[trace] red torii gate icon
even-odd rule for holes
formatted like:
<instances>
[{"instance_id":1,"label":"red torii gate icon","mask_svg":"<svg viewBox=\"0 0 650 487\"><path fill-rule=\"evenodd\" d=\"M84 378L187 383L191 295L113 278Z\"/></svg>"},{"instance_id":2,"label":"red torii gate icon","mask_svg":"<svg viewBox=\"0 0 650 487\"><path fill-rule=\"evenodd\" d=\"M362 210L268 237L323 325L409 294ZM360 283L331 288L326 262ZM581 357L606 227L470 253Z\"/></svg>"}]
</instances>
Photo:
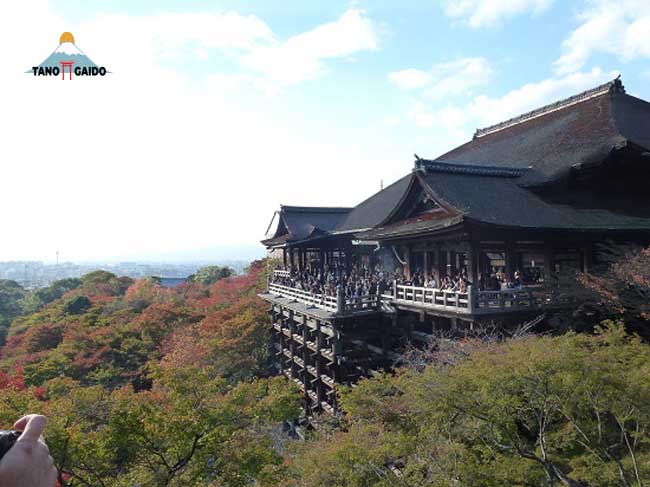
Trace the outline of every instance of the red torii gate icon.
<instances>
[{"instance_id":1,"label":"red torii gate icon","mask_svg":"<svg viewBox=\"0 0 650 487\"><path fill-rule=\"evenodd\" d=\"M60 61L60 63L62 67L62 79L65 79L65 67L68 65L69 69L70 81L72 78L72 70L73 72L72 66L74 63L74 61Z\"/></svg>"}]
</instances>

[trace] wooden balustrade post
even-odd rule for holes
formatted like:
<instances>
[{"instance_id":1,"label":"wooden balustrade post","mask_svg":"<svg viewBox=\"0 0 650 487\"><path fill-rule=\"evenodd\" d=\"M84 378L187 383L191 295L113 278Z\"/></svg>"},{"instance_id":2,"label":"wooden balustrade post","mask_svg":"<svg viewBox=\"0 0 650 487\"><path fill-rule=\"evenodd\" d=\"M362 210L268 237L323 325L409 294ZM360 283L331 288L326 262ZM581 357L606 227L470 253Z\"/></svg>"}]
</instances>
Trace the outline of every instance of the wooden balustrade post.
<instances>
[{"instance_id":1,"label":"wooden balustrade post","mask_svg":"<svg viewBox=\"0 0 650 487\"><path fill-rule=\"evenodd\" d=\"M343 313L345 308L345 298L344 289L343 287L340 283L337 287L337 293L336 310L339 314Z\"/></svg>"},{"instance_id":2,"label":"wooden balustrade post","mask_svg":"<svg viewBox=\"0 0 650 487\"><path fill-rule=\"evenodd\" d=\"M397 294L397 280L394 280L393 283L393 297L396 301L398 297Z\"/></svg>"},{"instance_id":3,"label":"wooden balustrade post","mask_svg":"<svg viewBox=\"0 0 650 487\"><path fill-rule=\"evenodd\" d=\"M470 284L470 285L467 286L467 304L468 312L473 312L475 305L476 294L474 286Z\"/></svg>"}]
</instances>

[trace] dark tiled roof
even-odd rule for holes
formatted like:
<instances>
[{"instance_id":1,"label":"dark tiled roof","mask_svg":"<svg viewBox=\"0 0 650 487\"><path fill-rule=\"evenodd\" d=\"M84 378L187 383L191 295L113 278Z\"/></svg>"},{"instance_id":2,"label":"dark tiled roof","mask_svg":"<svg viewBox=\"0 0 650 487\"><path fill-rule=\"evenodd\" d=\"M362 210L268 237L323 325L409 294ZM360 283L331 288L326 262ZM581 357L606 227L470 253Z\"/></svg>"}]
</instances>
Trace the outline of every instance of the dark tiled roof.
<instances>
[{"instance_id":1,"label":"dark tiled roof","mask_svg":"<svg viewBox=\"0 0 650 487\"><path fill-rule=\"evenodd\" d=\"M472 175L478 175L500 177L519 177L525 174L528 168L521 168L501 166L495 166L472 164L457 164L440 161L434 161L422 159L417 159L414 168L423 170L427 172L437 172Z\"/></svg>"},{"instance_id":2,"label":"dark tiled roof","mask_svg":"<svg viewBox=\"0 0 650 487\"><path fill-rule=\"evenodd\" d=\"M437 158L441 162L482 166L486 165L531 169L521 179L521 185L534 186L555 182L563 178L574 164L590 164L602 162L612 150L628 140L645 148L650 148L650 103L625 94L620 81L615 81L553 105L548 106L504 123L478 131L473 140Z\"/></svg>"},{"instance_id":3,"label":"dark tiled roof","mask_svg":"<svg viewBox=\"0 0 650 487\"><path fill-rule=\"evenodd\" d=\"M519 185L517 179L510 177L487 175L470 175L445 171L431 171L426 173L420 171L420 180L428 191L458 213L457 215L431 219L419 218L397 222L357 234L359 239L374 240L391 239L432 232L437 232L457 225L465 221L483 224L531 229L586 231L621 231L638 230L650 232L650 218L637 217L602 209L580 209L547 201L535 193Z\"/></svg>"},{"instance_id":4,"label":"dark tiled roof","mask_svg":"<svg viewBox=\"0 0 650 487\"><path fill-rule=\"evenodd\" d=\"M424 175L422 179L435 195L463 214L465 218L478 222L497 225L532 228L588 230L630 230L635 229L650 230L650 219L631 216L613 212L605 209L580 209L547 201L530 190L521 187L516 179L480 176L467 176L455 174L432 173Z\"/></svg>"},{"instance_id":5,"label":"dark tiled roof","mask_svg":"<svg viewBox=\"0 0 650 487\"><path fill-rule=\"evenodd\" d=\"M404 237L448 229L463 222L463 216L454 216L432 220L418 219L405 222L398 222L384 227L380 227L357 234L357 238L364 240L380 240L393 238Z\"/></svg>"},{"instance_id":6,"label":"dark tiled roof","mask_svg":"<svg viewBox=\"0 0 650 487\"><path fill-rule=\"evenodd\" d=\"M263 240L261 242L264 246L271 247L281 245L291 241L291 235L287 233L282 235Z\"/></svg>"},{"instance_id":7,"label":"dark tiled roof","mask_svg":"<svg viewBox=\"0 0 650 487\"><path fill-rule=\"evenodd\" d=\"M336 229L336 232L347 232L365 230L376 226L384 222L397 207L407 192L413 178L413 174L408 174L394 183L385 188L356 206L346 217Z\"/></svg>"},{"instance_id":8,"label":"dark tiled roof","mask_svg":"<svg viewBox=\"0 0 650 487\"><path fill-rule=\"evenodd\" d=\"M580 102L582 102L590 98L607 93L626 93L619 75L618 78L586 91L572 96L566 99L552 103L510 119L482 129L476 129L475 138L481 137L503 129L529 120L556 110L563 109Z\"/></svg>"},{"instance_id":9,"label":"dark tiled roof","mask_svg":"<svg viewBox=\"0 0 650 487\"><path fill-rule=\"evenodd\" d=\"M281 214L290 234L278 234L263 243L274 245L314 239L333 234L353 234L366 239L386 239L442 230L467 221L503 226L587 231L596 230L650 230L650 219L604 209L582 209L546 200L528 188L559 182L569 174L572 168L587 167L604 163L612 152L628 144L644 150L650 150L650 103L626 94L619 79L594 89L477 132L473 140L433 160L417 159L416 170L351 209L343 208L282 207ZM412 219L387 225L412 188L419 180L448 211L446 216Z\"/></svg>"},{"instance_id":10,"label":"dark tiled roof","mask_svg":"<svg viewBox=\"0 0 650 487\"><path fill-rule=\"evenodd\" d=\"M267 246L273 246L291 242L295 242L313 238L327 234L336 228L351 210L351 208L333 207L311 207L293 206L281 205L280 217L288 232L284 234L276 234L271 238L261 242Z\"/></svg>"}]
</instances>

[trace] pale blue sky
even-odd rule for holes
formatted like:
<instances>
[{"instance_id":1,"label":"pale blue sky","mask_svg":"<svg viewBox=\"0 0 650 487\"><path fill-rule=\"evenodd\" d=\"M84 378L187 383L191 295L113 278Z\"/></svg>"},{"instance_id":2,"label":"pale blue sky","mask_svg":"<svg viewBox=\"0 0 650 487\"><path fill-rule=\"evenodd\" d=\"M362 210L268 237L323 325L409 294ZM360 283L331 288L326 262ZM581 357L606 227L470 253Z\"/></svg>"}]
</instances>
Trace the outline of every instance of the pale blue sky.
<instances>
[{"instance_id":1,"label":"pale blue sky","mask_svg":"<svg viewBox=\"0 0 650 487\"><path fill-rule=\"evenodd\" d=\"M532 0L270 1L146 1L32 0L4 5L0 25L6 39L17 39L0 69L6 88L0 96L5 112L0 128L7 138L0 150L6 168L0 202L3 206L22 201L4 226L10 237L0 249L0 259L49 259L57 248L69 260L143 257L224 244L251 244L258 241L278 204L354 205L411 169L414 152L432 158L469 139L474 130L602 83L621 73L628 93L650 99L650 1L623 0L615 4L604 0ZM25 70L43 60L55 47L63 29L74 32L78 46L96 62L114 72L105 80L74 80L67 84L24 76ZM68 154L58 151L63 139L77 149Z\"/></svg>"}]
</instances>

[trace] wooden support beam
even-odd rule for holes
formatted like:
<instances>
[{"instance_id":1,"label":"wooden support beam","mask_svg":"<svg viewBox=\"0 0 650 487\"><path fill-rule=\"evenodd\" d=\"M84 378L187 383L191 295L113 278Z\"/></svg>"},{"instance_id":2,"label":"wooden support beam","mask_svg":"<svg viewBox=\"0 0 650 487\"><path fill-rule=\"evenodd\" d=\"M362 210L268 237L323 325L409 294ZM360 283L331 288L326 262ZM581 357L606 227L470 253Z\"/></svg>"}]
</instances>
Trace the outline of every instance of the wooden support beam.
<instances>
[{"instance_id":1,"label":"wooden support beam","mask_svg":"<svg viewBox=\"0 0 650 487\"><path fill-rule=\"evenodd\" d=\"M515 249L514 245L512 241L507 241L505 251L505 266L506 280L511 281L514 277L514 273L516 269L516 260Z\"/></svg>"},{"instance_id":2,"label":"wooden support beam","mask_svg":"<svg viewBox=\"0 0 650 487\"><path fill-rule=\"evenodd\" d=\"M471 249L466 252L467 266L467 275L469 282L477 284L480 273L479 275L478 268L478 250L476 246L472 243Z\"/></svg>"},{"instance_id":3,"label":"wooden support beam","mask_svg":"<svg viewBox=\"0 0 650 487\"><path fill-rule=\"evenodd\" d=\"M404 260L405 264L404 273L407 279L411 279L412 272L411 265L411 247L412 246L409 245L405 246L404 256Z\"/></svg>"},{"instance_id":4,"label":"wooden support beam","mask_svg":"<svg viewBox=\"0 0 650 487\"><path fill-rule=\"evenodd\" d=\"M583 246L582 251L583 262L582 263L582 271L586 273L591 271L593 257L592 254L592 249L593 245L590 241Z\"/></svg>"},{"instance_id":5,"label":"wooden support beam","mask_svg":"<svg viewBox=\"0 0 650 487\"><path fill-rule=\"evenodd\" d=\"M547 282L551 278L554 273L554 253L552 245L550 242L545 242L544 247L544 278Z\"/></svg>"}]
</instances>

